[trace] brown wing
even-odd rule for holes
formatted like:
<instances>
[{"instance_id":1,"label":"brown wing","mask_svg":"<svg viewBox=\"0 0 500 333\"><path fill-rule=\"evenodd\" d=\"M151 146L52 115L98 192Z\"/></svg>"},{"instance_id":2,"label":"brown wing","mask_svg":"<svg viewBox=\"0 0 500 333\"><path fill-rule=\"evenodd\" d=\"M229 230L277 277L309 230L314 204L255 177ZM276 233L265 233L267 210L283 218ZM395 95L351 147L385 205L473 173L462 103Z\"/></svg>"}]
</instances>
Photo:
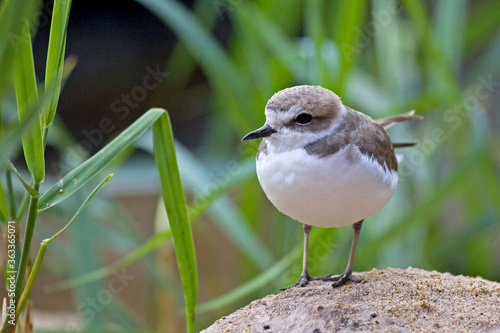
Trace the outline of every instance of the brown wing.
<instances>
[{"instance_id":1,"label":"brown wing","mask_svg":"<svg viewBox=\"0 0 500 333\"><path fill-rule=\"evenodd\" d=\"M390 137L382 126L375 122L369 117L361 113L351 109L354 116L352 118L353 122L351 126L355 128L352 132L352 143L358 146L360 151L364 154L375 158L382 166L386 166L392 170L397 170L397 160L395 156L393 146ZM359 122L357 126L355 122Z\"/></svg>"},{"instance_id":2,"label":"brown wing","mask_svg":"<svg viewBox=\"0 0 500 333\"><path fill-rule=\"evenodd\" d=\"M344 119L335 132L328 136L309 144L305 148L307 153L321 157L327 156L335 153L346 146L351 145L353 149L357 146L362 153L372 157L378 161L382 166L386 166L393 170L397 170L397 161L394 154L391 140L383 127L373 121L370 117L347 107L347 113Z\"/></svg>"}]
</instances>

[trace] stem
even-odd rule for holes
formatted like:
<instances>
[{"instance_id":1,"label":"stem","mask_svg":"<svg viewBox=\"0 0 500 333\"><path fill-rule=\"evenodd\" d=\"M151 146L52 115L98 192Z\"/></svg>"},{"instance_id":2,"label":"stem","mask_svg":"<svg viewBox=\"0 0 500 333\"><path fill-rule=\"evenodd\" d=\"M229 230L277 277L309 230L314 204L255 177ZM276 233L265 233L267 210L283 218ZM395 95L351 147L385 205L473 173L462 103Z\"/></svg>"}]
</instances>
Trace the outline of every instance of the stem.
<instances>
[{"instance_id":1,"label":"stem","mask_svg":"<svg viewBox=\"0 0 500 333\"><path fill-rule=\"evenodd\" d=\"M44 127L42 130L42 139L44 150L45 150L49 127Z\"/></svg>"},{"instance_id":2,"label":"stem","mask_svg":"<svg viewBox=\"0 0 500 333\"><path fill-rule=\"evenodd\" d=\"M27 219L27 224L25 232L25 236L23 242L23 247L21 255L21 259L17 271L18 274L16 279L15 296L14 295L15 304L18 304L19 299L23 289L23 284L24 280L28 267L27 268L29 259L31 243L34 231L35 224L38 212L37 206L38 204L38 196L31 196L30 199L28 214ZM37 192L40 186L39 182L34 184L34 188Z\"/></svg>"},{"instance_id":3,"label":"stem","mask_svg":"<svg viewBox=\"0 0 500 333\"><path fill-rule=\"evenodd\" d=\"M25 304L29 297L32 287L37 275L45 254L48 244L51 242L47 240L43 240L37 256L28 279L26 286L17 304L16 311L16 321L23 309Z\"/></svg>"},{"instance_id":4,"label":"stem","mask_svg":"<svg viewBox=\"0 0 500 333\"><path fill-rule=\"evenodd\" d=\"M8 195L10 206L10 214L11 219L15 219L16 215L17 215L13 188L12 181L11 171L10 170L6 170L6 176L7 183Z\"/></svg>"},{"instance_id":5,"label":"stem","mask_svg":"<svg viewBox=\"0 0 500 333\"><path fill-rule=\"evenodd\" d=\"M28 192L24 193L24 194L20 204L17 210L17 216L15 216L14 220L19 221L17 220L21 220L24 213L29 200L30 196Z\"/></svg>"}]
</instances>

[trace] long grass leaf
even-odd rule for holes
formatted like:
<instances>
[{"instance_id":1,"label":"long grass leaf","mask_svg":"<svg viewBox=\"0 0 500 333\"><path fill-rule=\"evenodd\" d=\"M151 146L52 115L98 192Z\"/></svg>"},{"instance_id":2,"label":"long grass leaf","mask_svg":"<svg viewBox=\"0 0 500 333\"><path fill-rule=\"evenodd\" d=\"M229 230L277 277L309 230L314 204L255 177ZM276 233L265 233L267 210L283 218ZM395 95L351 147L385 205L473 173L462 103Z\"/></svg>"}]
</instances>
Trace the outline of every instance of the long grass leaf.
<instances>
[{"instance_id":1,"label":"long grass leaf","mask_svg":"<svg viewBox=\"0 0 500 333\"><path fill-rule=\"evenodd\" d=\"M127 147L130 145L165 112L163 109L154 108L149 110L108 144L97 153L70 172L50 188L39 198L38 209L42 211L57 204L71 195L96 175L100 171L104 168Z\"/></svg>"},{"instance_id":2,"label":"long grass leaf","mask_svg":"<svg viewBox=\"0 0 500 333\"><path fill-rule=\"evenodd\" d=\"M123 257L112 263L96 270L67 280L52 284L46 287L46 292L55 292L70 289L105 278L143 258L153 251L171 237L171 230L167 229L156 234L144 242L138 247ZM243 181L255 176L255 162L253 160L248 162L241 166L241 172L230 180L227 184L216 191L211 192L193 203L187 210L189 221L193 222L198 217L205 212L208 207L218 198L226 193L228 189L233 187Z\"/></svg>"},{"instance_id":3,"label":"long grass leaf","mask_svg":"<svg viewBox=\"0 0 500 333\"><path fill-rule=\"evenodd\" d=\"M10 215L9 209L4 190L4 186L2 185L2 181L0 176L0 222L5 222L9 219Z\"/></svg>"},{"instance_id":4,"label":"long grass leaf","mask_svg":"<svg viewBox=\"0 0 500 333\"><path fill-rule=\"evenodd\" d=\"M305 78L304 68L301 64L298 47L284 34L281 31L275 24L250 2L243 2L235 8L235 12L240 21L246 28L251 29L256 33L263 42L274 54L294 75L296 80L303 81Z\"/></svg>"},{"instance_id":5,"label":"long grass leaf","mask_svg":"<svg viewBox=\"0 0 500 333\"><path fill-rule=\"evenodd\" d=\"M442 46L438 41L431 27L429 18L426 13L426 9L424 3L408 0L403 0L402 3L407 10L410 17L413 21L423 42L424 54L428 63L430 72L433 77L431 80L431 88L435 90L439 90L443 98L455 99L461 97L461 88L458 83L459 81L454 72L451 64L446 57Z\"/></svg>"},{"instance_id":6,"label":"long grass leaf","mask_svg":"<svg viewBox=\"0 0 500 333\"><path fill-rule=\"evenodd\" d=\"M59 231L51 237L43 240L37 256L34 263L27 281L26 286L21 296L17 305L16 311L16 315L19 316L24 307L25 303L29 296L34 282L39 270L45 254L47 246L64 232L74 221L85 207L90 201L104 186L111 178L114 174L110 174L94 188L94 189L87 197L66 225Z\"/></svg>"},{"instance_id":7,"label":"long grass leaf","mask_svg":"<svg viewBox=\"0 0 500 333\"><path fill-rule=\"evenodd\" d=\"M30 21L39 16L36 13L39 8L37 1L29 0L6 0L0 2L0 71L2 78L0 81L0 96L2 96L5 88L9 82L10 75L13 67L12 64L18 53L20 45L26 42L22 33L24 27L30 24L35 27L36 22Z\"/></svg>"},{"instance_id":8,"label":"long grass leaf","mask_svg":"<svg viewBox=\"0 0 500 333\"><path fill-rule=\"evenodd\" d=\"M74 288L85 284L97 281L111 275L117 271L122 269L134 263L153 251L159 246L165 243L166 240L170 238L171 234L171 230L167 230L156 234L146 241L142 243L139 247L113 263L88 273L46 286L45 289L48 292L56 292Z\"/></svg>"},{"instance_id":9,"label":"long grass leaf","mask_svg":"<svg viewBox=\"0 0 500 333\"><path fill-rule=\"evenodd\" d=\"M54 0L54 9L52 14L52 18L47 55L45 78L45 86L48 87L55 83L57 87L52 95L50 102L47 106L48 110L44 111L44 120L43 125L45 128L52 124L55 115L60 93L61 84L63 75L63 67L65 51L67 26L71 4L71 0Z\"/></svg>"},{"instance_id":10,"label":"long grass leaf","mask_svg":"<svg viewBox=\"0 0 500 333\"><path fill-rule=\"evenodd\" d=\"M467 25L465 31L465 39L464 44L466 48L466 52L470 54L476 52L482 48L498 31L498 23L500 20L500 2L497 0L484 0L486 1L477 2L475 6L472 7L469 15Z\"/></svg>"},{"instance_id":11,"label":"long grass leaf","mask_svg":"<svg viewBox=\"0 0 500 333\"><path fill-rule=\"evenodd\" d=\"M29 131L35 121L39 121L39 116L46 104L50 102L50 98L58 86L54 83L46 88L43 92L41 92L36 103L30 105L24 115L23 120L20 124L12 125L4 130L4 134L0 139L0 159L15 155L22 137L25 132ZM62 83L63 85L77 64L75 58L69 57L68 58L64 65L64 70Z\"/></svg>"},{"instance_id":12,"label":"long grass leaf","mask_svg":"<svg viewBox=\"0 0 500 333\"><path fill-rule=\"evenodd\" d=\"M87 197L69 221L64 227L50 238L45 240L47 243L51 243L53 241L63 233L73 222L78 216L80 213L90 201L104 186L108 181L112 178L113 174L109 174L106 178L101 181Z\"/></svg>"},{"instance_id":13,"label":"long grass leaf","mask_svg":"<svg viewBox=\"0 0 500 333\"><path fill-rule=\"evenodd\" d=\"M9 160L5 160L0 164L8 170L14 173L18 178L29 194L32 196L38 197L39 195L38 191L37 191L25 181L15 167Z\"/></svg>"},{"instance_id":14,"label":"long grass leaf","mask_svg":"<svg viewBox=\"0 0 500 333\"><path fill-rule=\"evenodd\" d=\"M196 261L193 238L188 218L185 199L176 157L172 130L168 114L164 113L153 125L153 132L154 154L159 173L162 190L163 198L169 221L170 230L171 230L179 269L184 290L187 325L187 332L194 332L194 312L196 304L198 286Z\"/></svg>"},{"instance_id":15,"label":"long grass leaf","mask_svg":"<svg viewBox=\"0 0 500 333\"><path fill-rule=\"evenodd\" d=\"M189 56L189 50L183 43L177 43L168 60L166 71L171 74L170 79L166 82L171 89L177 90L186 86L192 74L196 67L196 62L190 54ZM203 25L208 30L212 30L218 17L214 12L218 9L212 0L197 0L191 12L198 18L201 25Z\"/></svg>"},{"instance_id":16,"label":"long grass leaf","mask_svg":"<svg viewBox=\"0 0 500 333\"><path fill-rule=\"evenodd\" d=\"M344 85L348 74L357 62L357 59L361 51L362 44L359 41L360 38L366 38L366 32L360 27L365 17L365 11L367 0L339 0L338 5L337 16L335 22L336 23L334 27L335 39L342 52L342 59L339 80L339 86L335 89L341 96L344 89Z\"/></svg>"},{"instance_id":17,"label":"long grass leaf","mask_svg":"<svg viewBox=\"0 0 500 333\"><path fill-rule=\"evenodd\" d=\"M227 197L220 198L211 205L208 212L216 224L220 226L221 231L227 234L235 246L239 248L261 269L268 267L274 261L273 257L265 245L255 231L249 226L251 225L247 218L242 214L240 209ZM181 145L177 144L177 151L179 163L182 167L181 174L183 177L185 186L196 194L200 193L204 196L211 194L206 189L210 187L219 187L218 183L213 181L209 175L209 171L191 152ZM228 171L228 176L234 177L237 172L232 172ZM195 197L195 206L197 201L198 197Z\"/></svg>"}]
</instances>

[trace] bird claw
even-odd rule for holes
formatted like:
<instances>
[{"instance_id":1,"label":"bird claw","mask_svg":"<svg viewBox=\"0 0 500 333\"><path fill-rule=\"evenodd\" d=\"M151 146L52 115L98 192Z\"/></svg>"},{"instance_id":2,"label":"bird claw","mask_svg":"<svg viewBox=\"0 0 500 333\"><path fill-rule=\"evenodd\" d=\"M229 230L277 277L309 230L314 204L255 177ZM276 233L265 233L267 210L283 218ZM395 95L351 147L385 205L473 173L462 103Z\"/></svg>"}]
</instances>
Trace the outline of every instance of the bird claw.
<instances>
[{"instance_id":1,"label":"bird claw","mask_svg":"<svg viewBox=\"0 0 500 333\"><path fill-rule=\"evenodd\" d=\"M354 276L353 276L351 272L346 272L341 275L335 277L330 281L335 281L332 285L333 288L336 288L343 285L348 281L356 282L357 283L361 281L361 279L357 278Z\"/></svg>"},{"instance_id":2,"label":"bird claw","mask_svg":"<svg viewBox=\"0 0 500 333\"><path fill-rule=\"evenodd\" d=\"M312 277L308 275L301 275L297 282L287 287L279 289L282 290L286 290L295 287L305 287L311 281L323 281L328 282L333 281L332 288L336 288L343 285L348 281L351 281L357 283L362 281L358 277L353 276L351 272L345 272L340 275L335 275L329 274L317 277Z\"/></svg>"},{"instance_id":3,"label":"bird claw","mask_svg":"<svg viewBox=\"0 0 500 333\"><path fill-rule=\"evenodd\" d=\"M287 287L279 289L283 291L294 287L305 287L309 282L313 280L313 278L307 274L305 275L301 275L297 281L293 284Z\"/></svg>"}]
</instances>

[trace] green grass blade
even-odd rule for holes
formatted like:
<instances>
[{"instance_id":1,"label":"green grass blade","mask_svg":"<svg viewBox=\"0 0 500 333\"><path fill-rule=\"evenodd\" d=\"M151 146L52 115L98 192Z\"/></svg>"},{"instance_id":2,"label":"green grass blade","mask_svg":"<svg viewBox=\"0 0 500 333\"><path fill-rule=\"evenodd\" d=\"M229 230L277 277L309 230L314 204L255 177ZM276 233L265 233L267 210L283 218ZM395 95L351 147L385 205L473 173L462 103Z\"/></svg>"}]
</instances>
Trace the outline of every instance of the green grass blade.
<instances>
[{"instance_id":1,"label":"green grass blade","mask_svg":"<svg viewBox=\"0 0 500 333\"><path fill-rule=\"evenodd\" d=\"M331 79L328 74L324 56L323 55L325 36L324 8L324 2L321 0L315 0L305 3L305 27L307 35L314 45L314 56L316 65L314 69L314 81L325 87L331 86Z\"/></svg>"},{"instance_id":2,"label":"green grass blade","mask_svg":"<svg viewBox=\"0 0 500 333\"><path fill-rule=\"evenodd\" d=\"M338 4L337 15L335 22L334 31L335 39L341 50L342 56L339 83L339 87L335 90L339 95L343 95L344 86L347 75L356 63L358 57L361 52L360 47L361 47L357 39L360 30L363 31L363 27L361 27L365 16L365 9L367 4L367 0L340 0Z\"/></svg>"},{"instance_id":3,"label":"green grass blade","mask_svg":"<svg viewBox=\"0 0 500 333\"><path fill-rule=\"evenodd\" d=\"M52 284L46 287L46 292L55 292L74 288L81 285L97 281L111 275L117 271L126 267L141 259L153 251L171 237L171 232L169 229L156 234L149 239L145 241L137 248L118 260L108 265L91 272L67 280ZM226 193L228 189L233 187L243 181L255 176L255 162L251 159L243 164L239 173L233 177L227 184L218 189L195 201L192 206L189 206L187 211L189 221L193 221L202 214L217 199Z\"/></svg>"},{"instance_id":4,"label":"green grass blade","mask_svg":"<svg viewBox=\"0 0 500 333\"><path fill-rule=\"evenodd\" d=\"M203 214L210 205L214 203L214 201L223 195L225 195L229 189L242 182L251 178L255 177L255 160L252 158L242 163L239 168L238 173L231 177L227 182L222 184L215 189L196 199L188 208L188 215L190 220L194 220ZM271 258L268 252L262 256Z\"/></svg>"},{"instance_id":5,"label":"green grass blade","mask_svg":"<svg viewBox=\"0 0 500 333\"><path fill-rule=\"evenodd\" d=\"M54 84L58 87L51 96L50 102L47 106L48 109L44 113L44 120L43 125L45 129L52 124L55 115L60 93L63 74L63 67L65 51L67 26L71 4L71 0L55 0L50 31L49 42L47 56L45 79L45 87L49 87Z\"/></svg>"},{"instance_id":6,"label":"green grass blade","mask_svg":"<svg viewBox=\"0 0 500 333\"><path fill-rule=\"evenodd\" d=\"M38 7L38 1L28 0L5 0L0 2L0 71L2 78L0 81L0 95L1 97L9 81L10 76L14 59L17 57L20 44L27 42L22 38L22 31L27 22L24 18L28 18L32 19L37 16L36 13Z\"/></svg>"},{"instance_id":7,"label":"green grass blade","mask_svg":"<svg viewBox=\"0 0 500 333\"><path fill-rule=\"evenodd\" d=\"M12 163L8 160L2 162L2 166L6 168L8 170L14 173L18 178L29 194L34 197L38 197L39 195L38 191L37 191L25 181Z\"/></svg>"},{"instance_id":8,"label":"green grass blade","mask_svg":"<svg viewBox=\"0 0 500 333\"><path fill-rule=\"evenodd\" d=\"M38 116L44 107L50 100L50 98L56 89L56 85L55 83L45 88L45 89L39 96L37 102L34 104L30 105L24 115L23 120L20 124L12 125L4 129L4 134L0 139L0 159L6 158L10 155L11 156L15 155L23 134L32 127L34 122L39 120ZM75 58L69 57L65 63L62 83L63 85L77 64Z\"/></svg>"},{"instance_id":9,"label":"green grass blade","mask_svg":"<svg viewBox=\"0 0 500 333\"><path fill-rule=\"evenodd\" d=\"M97 281L111 275L116 272L134 263L153 251L159 246L163 244L166 240L170 238L171 234L171 230L166 230L166 231L156 234L146 241L142 243L139 247L120 259L108 265L83 275L78 276L59 282L49 285L45 287L46 292L56 292L74 288L85 284Z\"/></svg>"},{"instance_id":10,"label":"green grass blade","mask_svg":"<svg viewBox=\"0 0 500 333\"><path fill-rule=\"evenodd\" d=\"M166 72L170 73L169 79L166 83L170 89L177 90L184 88L188 83L189 80L197 65L194 59L190 56L189 51L185 45L179 42L175 47L170 56L167 63ZM212 0L198 0L195 4L192 10L194 16L198 18L201 24L208 30L212 30L212 29L216 22L218 17L215 13L216 8Z\"/></svg>"},{"instance_id":11,"label":"green grass blade","mask_svg":"<svg viewBox=\"0 0 500 333\"><path fill-rule=\"evenodd\" d=\"M149 110L101 150L83 163L71 171L59 181L55 184L41 196L38 205L38 209L42 211L62 201L71 195L96 175L100 171L105 167L126 148L130 145L166 111L156 108Z\"/></svg>"},{"instance_id":12,"label":"green grass blade","mask_svg":"<svg viewBox=\"0 0 500 333\"><path fill-rule=\"evenodd\" d=\"M80 213L90 201L104 186L108 181L112 178L113 174L109 174L104 180L100 182L88 196L84 201L76 212L70 220L60 231L55 234L50 238L45 240L48 244L54 240L58 237L70 226Z\"/></svg>"},{"instance_id":13,"label":"green grass blade","mask_svg":"<svg viewBox=\"0 0 500 333\"><path fill-rule=\"evenodd\" d=\"M37 102L38 98L33 56L29 26L25 26L22 32L22 37L25 41L18 45L18 52L17 57L14 62L15 85L16 97L20 122L23 123L27 116L29 108ZM39 118L31 126L30 130L22 135L22 142L26 162L34 181L39 184L44 180L45 174L44 155L43 150L41 123Z\"/></svg>"},{"instance_id":14,"label":"green grass blade","mask_svg":"<svg viewBox=\"0 0 500 333\"><path fill-rule=\"evenodd\" d=\"M47 246L64 232L73 222L77 218L80 213L90 201L106 184L111 178L114 174L110 174L102 181L96 187L88 196L80 206L68 223L58 232L51 237L42 241L40 249L32 268L25 288L19 300L16 311L18 317L23 309L24 305L30 294L32 287L37 275L44 257L46 250Z\"/></svg>"},{"instance_id":15,"label":"green grass blade","mask_svg":"<svg viewBox=\"0 0 500 333\"><path fill-rule=\"evenodd\" d=\"M293 73L296 79L300 81L305 79L306 75L303 71L303 67L299 55L299 49L273 22L273 21L260 12L252 3L243 2L235 8L235 12L244 27L248 29L252 29L281 62Z\"/></svg>"},{"instance_id":16,"label":"green grass blade","mask_svg":"<svg viewBox=\"0 0 500 333\"><path fill-rule=\"evenodd\" d=\"M193 332L194 328L194 311L196 304L198 286L196 260L194 248L194 243L188 218L186 204L176 157L172 130L168 114L164 113L153 126L154 155L158 168L162 190L163 198L169 221L170 229L172 233L176 256L184 291L187 325L187 332Z\"/></svg>"},{"instance_id":17,"label":"green grass blade","mask_svg":"<svg viewBox=\"0 0 500 333\"><path fill-rule=\"evenodd\" d=\"M6 222L10 216L10 214L9 209L4 190L4 186L2 185L2 181L0 176L0 222Z\"/></svg>"},{"instance_id":18,"label":"green grass blade","mask_svg":"<svg viewBox=\"0 0 500 333\"><path fill-rule=\"evenodd\" d=\"M500 19L500 2L497 0L484 0L486 1L477 2L477 4L471 8L468 19L467 25L465 31L465 39L464 44L467 53L472 54L481 49L498 32L498 23Z\"/></svg>"},{"instance_id":19,"label":"green grass blade","mask_svg":"<svg viewBox=\"0 0 500 333\"><path fill-rule=\"evenodd\" d=\"M251 224L238 207L227 197L222 197L211 205L208 212L216 224L220 227L221 231L227 234L236 247L240 248L260 269L266 268L274 262L273 257L256 232L250 225ZM183 176L185 186L194 193L203 193L207 185L214 184L209 171L188 149L179 144L177 144L177 151L179 163L182 167L181 172ZM195 206L198 199L199 198L195 198Z\"/></svg>"}]
</instances>

